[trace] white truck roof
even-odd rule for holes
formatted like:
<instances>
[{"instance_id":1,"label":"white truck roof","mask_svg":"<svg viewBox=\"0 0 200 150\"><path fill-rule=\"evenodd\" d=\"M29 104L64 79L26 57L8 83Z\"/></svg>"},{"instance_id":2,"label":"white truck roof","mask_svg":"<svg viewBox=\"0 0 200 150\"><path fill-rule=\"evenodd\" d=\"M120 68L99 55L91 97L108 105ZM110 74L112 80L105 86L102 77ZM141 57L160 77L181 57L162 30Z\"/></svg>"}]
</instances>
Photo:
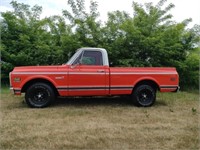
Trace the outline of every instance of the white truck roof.
<instances>
[{"instance_id":1,"label":"white truck roof","mask_svg":"<svg viewBox=\"0 0 200 150\"><path fill-rule=\"evenodd\" d=\"M70 59L67 63L67 65L72 65L73 63L76 59L82 52L86 50L89 51L100 51L102 53L103 61L103 65L105 66L109 66L109 63L107 51L103 48L99 48L89 47L82 47L84 48L79 48L76 52Z\"/></svg>"}]
</instances>

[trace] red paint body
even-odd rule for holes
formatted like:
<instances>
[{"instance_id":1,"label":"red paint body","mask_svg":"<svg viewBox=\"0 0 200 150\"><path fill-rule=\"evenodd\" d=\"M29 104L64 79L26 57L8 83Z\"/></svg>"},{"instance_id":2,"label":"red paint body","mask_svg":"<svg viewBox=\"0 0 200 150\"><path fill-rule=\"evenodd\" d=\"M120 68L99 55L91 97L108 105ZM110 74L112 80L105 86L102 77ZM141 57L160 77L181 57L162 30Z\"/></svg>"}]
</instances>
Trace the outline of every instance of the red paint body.
<instances>
[{"instance_id":1,"label":"red paint body","mask_svg":"<svg viewBox=\"0 0 200 150\"><path fill-rule=\"evenodd\" d=\"M175 68L150 67L138 68L118 67L83 65L79 65L73 68L69 65L63 65L59 66L38 66L20 67L16 67L10 74L10 80L11 86L15 94L19 95L26 90L26 85L31 82L40 80L42 81L46 81L52 84L58 92L60 96L96 96L119 95L127 95L131 94L135 86L140 82L149 80L154 82L158 87L161 92L172 92L178 90L179 79L178 74Z\"/></svg>"}]
</instances>

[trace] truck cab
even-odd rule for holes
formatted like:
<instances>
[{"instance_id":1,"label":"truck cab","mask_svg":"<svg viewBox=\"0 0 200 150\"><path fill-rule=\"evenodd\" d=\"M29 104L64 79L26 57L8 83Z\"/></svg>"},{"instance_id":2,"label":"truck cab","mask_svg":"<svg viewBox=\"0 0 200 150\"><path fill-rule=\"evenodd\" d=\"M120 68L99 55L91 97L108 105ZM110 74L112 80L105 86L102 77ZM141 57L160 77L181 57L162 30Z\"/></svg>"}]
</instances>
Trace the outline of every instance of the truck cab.
<instances>
[{"instance_id":1,"label":"truck cab","mask_svg":"<svg viewBox=\"0 0 200 150\"><path fill-rule=\"evenodd\" d=\"M109 95L109 65L107 52L105 49L99 48L82 48L77 50L77 51L67 63L67 66L69 66L68 75L68 83L69 87L68 94L70 96L86 96L105 95Z\"/></svg>"}]
</instances>

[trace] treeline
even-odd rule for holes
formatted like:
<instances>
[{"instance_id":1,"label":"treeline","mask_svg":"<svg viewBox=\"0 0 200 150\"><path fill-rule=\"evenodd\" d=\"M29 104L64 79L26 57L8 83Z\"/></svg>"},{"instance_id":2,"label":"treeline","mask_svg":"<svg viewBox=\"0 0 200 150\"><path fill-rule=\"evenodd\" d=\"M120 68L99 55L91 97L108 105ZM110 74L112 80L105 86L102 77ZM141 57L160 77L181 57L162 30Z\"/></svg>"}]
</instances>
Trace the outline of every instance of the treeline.
<instances>
[{"instance_id":1,"label":"treeline","mask_svg":"<svg viewBox=\"0 0 200 150\"><path fill-rule=\"evenodd\" d=\"M71 6L71 10L63 10L62 16L52 16L42 19L40 17L43 8L37 5L31 7L25 4L12 1L11 4L14 10L1 13L2 18L0 26L1 30L1 44L0 48L1 52L1 78L3 83L8 76L8 74L15 66L36 65L49 65L65 63L76 50L81 47L102 47L107 49L110 60L117 66L133 66L137 67L142 66L162 67L160 66L171 67L176 67L179 73L181 86L183 88L198 88L199 68L199 55L200 49L196 46L199 42L200 26L196 25L188 30L187 26L191 19L186 19L179 23L172 21L172 15L168 12L175 7L173 4L165 5L165 0L161 0L155 5L148 3L143 6L137 3L133 2L132 8L134 13L131 15L124 11L108 12L108 19L104 24L99 18L98 5L96 1L91 1L89 11L86 11L84 0L67 0L66 5Z\"/></svg>"}]
</instances>

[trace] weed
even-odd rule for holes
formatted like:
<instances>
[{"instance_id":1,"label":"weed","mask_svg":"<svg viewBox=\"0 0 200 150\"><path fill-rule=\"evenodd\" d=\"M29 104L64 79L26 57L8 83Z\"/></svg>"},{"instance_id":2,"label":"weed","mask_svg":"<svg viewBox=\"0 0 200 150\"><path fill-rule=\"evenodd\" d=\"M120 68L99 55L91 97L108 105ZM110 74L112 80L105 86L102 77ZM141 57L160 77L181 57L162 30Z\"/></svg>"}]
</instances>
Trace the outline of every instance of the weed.
<instances>
[{"instance_id":1,"label":"weed","mask_svg":"<svg viewBox=\"0 0 200 150\"><path fill-rule=\"evenodd\" d=\"M193 114L196 114L197 110L197 109L193 107L192 109L191 109Z\"/></svg>"}]
</instances>

